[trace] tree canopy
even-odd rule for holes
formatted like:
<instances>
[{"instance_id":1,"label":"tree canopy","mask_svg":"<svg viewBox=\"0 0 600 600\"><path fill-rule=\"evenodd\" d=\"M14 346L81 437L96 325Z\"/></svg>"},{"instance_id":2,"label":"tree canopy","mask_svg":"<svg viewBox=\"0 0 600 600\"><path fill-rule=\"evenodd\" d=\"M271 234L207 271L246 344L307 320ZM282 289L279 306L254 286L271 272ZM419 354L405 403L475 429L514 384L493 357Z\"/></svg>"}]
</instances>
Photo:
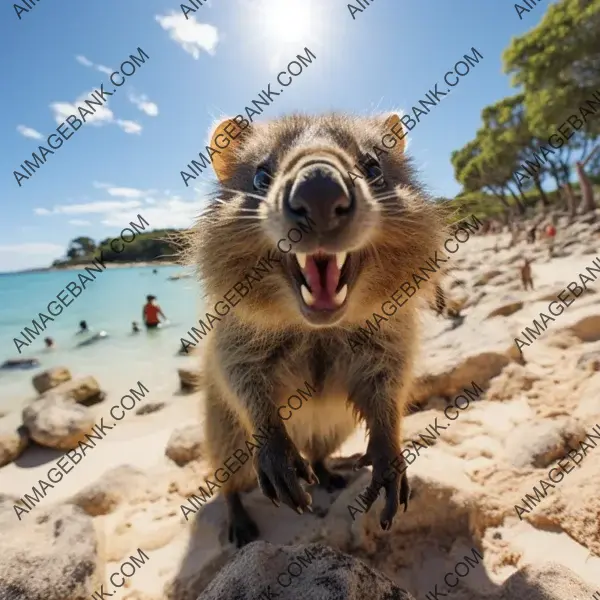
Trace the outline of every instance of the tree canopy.
<instances>
[{"instance_id":1,"label":"tree canopy","mask_svg":"<svg viewBox=\"0 0 600 600\"><path fill-rule=\"evenodd\" d=\"M598 154L585 163L600 134L600 0L562 0L549 6L539 25L522 36L513 39L503 54L504 71L511 76L511 84L519 90L515 95L504 98L482 110L482 124L474 139L452 154L451 158L457 181L463 185L463 194L479 193L489 202L499 202L507 211L523 213L532 202L539 201L545 206L551 202L542 185L546 177L554 182L557 190L564 190L571 215L575 210L575 194L570 179L574 169L577 174L583 198L582 210L590 210L595 207L592 188L585 170L599 174L600 158ZM568 134L574 134L559 148L549 143L549 138L572 115L577 115L568 126Z\"/></svg>"}]
</instances>

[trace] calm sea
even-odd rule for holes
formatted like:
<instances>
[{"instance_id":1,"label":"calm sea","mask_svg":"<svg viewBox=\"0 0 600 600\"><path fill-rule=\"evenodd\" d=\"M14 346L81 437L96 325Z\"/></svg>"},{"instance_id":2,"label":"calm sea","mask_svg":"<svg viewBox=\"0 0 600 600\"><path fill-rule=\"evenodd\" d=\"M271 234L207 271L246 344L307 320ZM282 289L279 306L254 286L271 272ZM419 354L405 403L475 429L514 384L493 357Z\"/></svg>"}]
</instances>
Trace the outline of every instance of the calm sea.
<instances>
[{"instance_id":1,"label":"calm sea","mask_svg":"<svg viewBox=\"0 0 600 600\"><path fill-rule=\"evenodd\" d=\"M30 381L34 375L52 366L67 366L74 375L94 375L107 393L121 395L140 379L152 391L153 401L160 401L161 394L172 394L178 387L177 367L197 366L198 358L176 355L181 346L180 340L199 317L201 306L201 290L195 278L170 281L169 276L184 271L181 267L173 266L106 269L96 279L58 316L46 324L46 330L19 353L13 340L27 326L31 327L32 317L37 319L39 311L47 313L47 305L73 279L77 280L76 271L0 275L0 335L1 345L0 364L10 358L37 357L42 365L38 368L20 371L0 371L0 412L21 406L24 400L37 395ZM171 323L163 329L146 331L142 324L142 309L147 294L153 294ZM86 347L75 348L80 339L75 333L81 320L85 320L96 331L105 330L110 336ZM54 350L46 350L42 339L51 336L57 345ZM143 331L135 336L131 334L131 321L137 321ZM152 274L155 267L159 273Z\"/></svg>"}]
</instances>

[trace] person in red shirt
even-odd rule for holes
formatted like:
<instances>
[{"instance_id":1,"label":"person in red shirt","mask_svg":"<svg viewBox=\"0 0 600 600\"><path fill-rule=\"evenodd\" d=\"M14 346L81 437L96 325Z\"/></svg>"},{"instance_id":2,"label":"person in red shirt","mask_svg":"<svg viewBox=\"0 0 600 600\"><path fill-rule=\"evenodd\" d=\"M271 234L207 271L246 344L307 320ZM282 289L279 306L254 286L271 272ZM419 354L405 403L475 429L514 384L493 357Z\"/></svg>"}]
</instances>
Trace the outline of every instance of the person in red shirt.
<instances>
[{"instance_id":1,"label":"person in red shirt","mask_svg":"<svg viewBox=\"0 0 600 600\"><path fill-rule=\"evenodd\" d=\"M156 328L160 324L159 315L166 321L166 318L159 305L155 303L156 297L152 295L147 295L147 302L143 308L143 319L147 329Z\"/></svg>"}]
</instances>

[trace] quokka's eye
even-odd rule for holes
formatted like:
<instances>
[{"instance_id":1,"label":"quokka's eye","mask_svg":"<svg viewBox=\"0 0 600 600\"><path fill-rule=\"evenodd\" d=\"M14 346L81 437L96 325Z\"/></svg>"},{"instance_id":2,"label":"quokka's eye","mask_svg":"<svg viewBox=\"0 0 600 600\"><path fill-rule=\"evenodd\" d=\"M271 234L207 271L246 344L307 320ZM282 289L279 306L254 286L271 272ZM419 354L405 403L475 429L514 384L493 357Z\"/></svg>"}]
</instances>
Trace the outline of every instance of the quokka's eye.
<instances>
[{"instance_id":1,"label":"quokka's eye","mask_svg":"<svg viewBox=\"0 0 600 600\"><path fill-rule=\"evenodd\" d=\"M254 177L253 184L255 190L266 191L269 187L273 178L265 167L259 167L256 172Z\"/></svg>"},{"instance_id":2,"label":"quokka's eye","mask_svg":"<svg viewBox=\"0 0 600 600\"><path fill-rule=\"evenodd\" d=\"M386 186L386 181L385 181L383 172L380 165L376 162L372 162L365 166L367 174L367 182L371 187L376 188L382 188Z\"/></svg>"}]
</instances>

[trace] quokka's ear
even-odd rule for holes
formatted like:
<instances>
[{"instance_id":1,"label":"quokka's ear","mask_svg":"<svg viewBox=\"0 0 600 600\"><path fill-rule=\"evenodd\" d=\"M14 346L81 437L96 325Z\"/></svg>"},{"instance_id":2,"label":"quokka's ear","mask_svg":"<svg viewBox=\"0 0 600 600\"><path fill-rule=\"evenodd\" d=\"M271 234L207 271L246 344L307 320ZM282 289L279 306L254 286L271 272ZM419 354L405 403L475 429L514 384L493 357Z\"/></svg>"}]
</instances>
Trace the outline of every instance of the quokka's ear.
<instances>
[{"instance_id":1,"label":"quokka's ear","mask_svg":"<svg viewBox=\"0 0 600 600\"><path fill-rule=\"evenodd\" d=\"M229 118L220 122L214 129L210 137L210 145L212 149L216 151L212 157L212 164L218 179L222 182L228 179L231 175L236 163L236 152L241 146L244 140L252 132L252 125L248 124L247 128L241 129L234 119Z\"/></svg>"},{"instance_id":2,"label":"quokka's ear","mask_svg":"<svg viewBox=\"0 0 600 600\"><path fill-rule=\"evenodd\" d=\"M383 125L382 129L384 134L388 134L392 136L396 139L396 145L391 150L392 153L403 153L406 147L406 132L403 127L401 120L400 121L401 116L397 113L390 113L384 116Z\"/></svg>"}]
</instances>

